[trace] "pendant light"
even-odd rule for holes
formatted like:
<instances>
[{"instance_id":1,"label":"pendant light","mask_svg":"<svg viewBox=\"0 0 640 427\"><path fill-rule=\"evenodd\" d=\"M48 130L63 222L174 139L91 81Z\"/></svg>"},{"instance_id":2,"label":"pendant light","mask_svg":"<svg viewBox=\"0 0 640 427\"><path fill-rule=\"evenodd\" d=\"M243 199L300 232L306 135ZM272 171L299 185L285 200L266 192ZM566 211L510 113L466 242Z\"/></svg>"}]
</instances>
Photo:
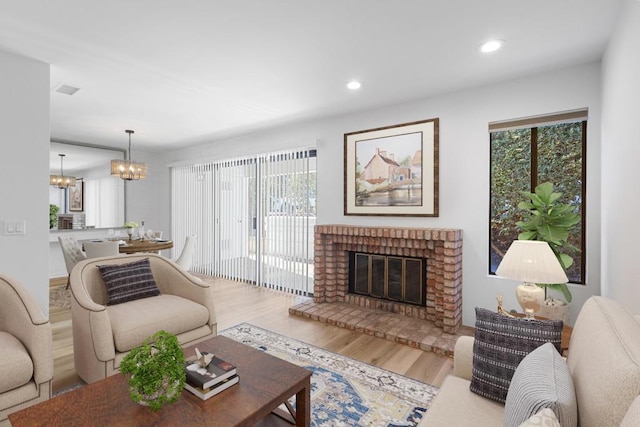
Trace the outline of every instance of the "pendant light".
<instances>
[{"instance_id":1,"label":"pendant light","mask_svg":"<svg viewBox=\"0 0 640 427\"><path fill-rule=\"evenodd\" d=\"M63 189L70 187L76 186L76 178L71 176L64 176L63 169L63 160L66 154L58 154L60 157L61 166L60 167L60 175L50 175L50 185L54 186L58 188Z\"/></svg>"},{"instance_id":2,"label":"pendant light","mask_svg":"<svg viewBox=\"0 0 640 427\"><path fill-rule=\"evenodd\" d=\"M121 179L129 181L143 179L147 178L147 167L146 163L142 162L133 161L131 157L131 135L135 132L132 130L124 130L129 136L129 143L128 154L124 160L120 159L111 160L111 175L120 177Z\"/></svg>"}]
</instances>

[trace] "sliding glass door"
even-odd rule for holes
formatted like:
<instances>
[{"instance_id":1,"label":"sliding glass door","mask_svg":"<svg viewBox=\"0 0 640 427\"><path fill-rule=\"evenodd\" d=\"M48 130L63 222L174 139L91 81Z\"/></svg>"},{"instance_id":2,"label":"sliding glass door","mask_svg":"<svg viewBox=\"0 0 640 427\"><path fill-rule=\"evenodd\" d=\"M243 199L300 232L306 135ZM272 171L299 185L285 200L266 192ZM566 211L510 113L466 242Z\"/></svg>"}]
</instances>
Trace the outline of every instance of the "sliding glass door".
<instances>
[{"instance_id":1,"label":"sliding glass door","mask_svg":"<svg viewBox=\"0 0 640 427\"><path fill-rule=\"evenodd\" d=\"M252 282L256 282L255 253L254 247L255 234L250 206L255 205L255 191L251 191L255 184L256 170L256 159L242 159L224 162L216 165L216 180L214 202L216 212L214 241L217 249L213 258L215 267L211 273L223 277Z\"/></svg>"},{"instance_id":2,"label":"sliding glass door","mask_svg":"<svg viewBox=\"0 0 640 427\"><path fill-rule=\"evenodd\" d=\"M192 271L248 282L304 295L312 293L313 273L313 232L316 214L316 185L315 150L305 149L196 165L172 167L172 236L176 242L183 241L187 235L197 235L198 241Z\"/></svg>"},{"instance_id":3,"label":"sliding glass door","mask_svg":"<svg viewBox=\"0 0 640 427\"><path fill-rule=\"evenodd\" d=\"M316 182L315 151L282 153L262 158L260 163L259 226L260 243L259 248L259 280L261 284L277 289L287 290L300 294L307 294L312 289L313 267L313 236L316 214Z\"/></svg>"}]
</instances>

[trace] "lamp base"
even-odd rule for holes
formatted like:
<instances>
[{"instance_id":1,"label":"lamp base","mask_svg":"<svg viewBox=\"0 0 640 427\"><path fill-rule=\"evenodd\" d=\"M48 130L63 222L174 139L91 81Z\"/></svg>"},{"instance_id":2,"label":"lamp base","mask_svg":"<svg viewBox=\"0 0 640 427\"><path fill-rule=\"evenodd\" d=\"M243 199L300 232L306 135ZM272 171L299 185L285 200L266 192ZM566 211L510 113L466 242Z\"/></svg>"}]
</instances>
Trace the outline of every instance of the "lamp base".
<instances>
[{"instance_id":1,"label":"lamp base","mask_svg":"<svg viewBox=\"0 0 640 427\"><path fill-rule=\"evenodd\" d=\"M516 286L516 295L518 302L522 308L523 311L528 318L533 318L534 313L537 312L544 303L545 295L544 289L532 283L524 283Z\"/></svg>"}]
</instances>

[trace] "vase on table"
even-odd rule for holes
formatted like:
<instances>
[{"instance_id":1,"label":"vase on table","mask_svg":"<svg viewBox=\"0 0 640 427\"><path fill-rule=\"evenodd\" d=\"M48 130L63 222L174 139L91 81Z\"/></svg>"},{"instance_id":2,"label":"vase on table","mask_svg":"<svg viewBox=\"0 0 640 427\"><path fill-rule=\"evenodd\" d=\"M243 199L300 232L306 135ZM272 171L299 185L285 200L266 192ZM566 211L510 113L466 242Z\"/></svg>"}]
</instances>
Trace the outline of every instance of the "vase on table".
<instances>
[{"instance_id":1,"label":"vase on table","mask_svg":"<svg viewBox=\"0 0 640 427\"><path fill-rule=\"evenodd\" d=\"M126 230L129 237L128 241L129 240L130 241L132 240L132 236L134 232L134 228L130 227L126 228Z\"/></svg>"}]
</instances>

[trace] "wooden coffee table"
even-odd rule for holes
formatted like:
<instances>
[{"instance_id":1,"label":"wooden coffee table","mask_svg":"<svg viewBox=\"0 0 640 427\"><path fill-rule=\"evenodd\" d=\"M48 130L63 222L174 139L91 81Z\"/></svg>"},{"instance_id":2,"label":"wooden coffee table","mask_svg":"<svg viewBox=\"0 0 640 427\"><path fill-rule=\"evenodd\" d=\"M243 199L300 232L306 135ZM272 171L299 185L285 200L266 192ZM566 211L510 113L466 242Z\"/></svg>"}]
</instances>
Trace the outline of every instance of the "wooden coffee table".
<instances>
[{"instance_id":1,"label":"wooden coffee table","mask_svg":"<svg viewBox=\"0 0 640 427\"><path fill-rule=\"evenodd\" d=\"M222 336L218 336L185 349L187 357L194 356L194 348L213 353L235 365L240 379L238 384L205 401L184 390L179 400L174 404L166 406L154 413L149 408L138 405L130 399L126 377L118 374L68 392L49 400L9 415L12 426L75 426L98 425L137 426L251 426L266 418L291 396L296 396L295 426L310 426L310 383L311 371L272 356Z\"/></svg>"}]
</instances>

